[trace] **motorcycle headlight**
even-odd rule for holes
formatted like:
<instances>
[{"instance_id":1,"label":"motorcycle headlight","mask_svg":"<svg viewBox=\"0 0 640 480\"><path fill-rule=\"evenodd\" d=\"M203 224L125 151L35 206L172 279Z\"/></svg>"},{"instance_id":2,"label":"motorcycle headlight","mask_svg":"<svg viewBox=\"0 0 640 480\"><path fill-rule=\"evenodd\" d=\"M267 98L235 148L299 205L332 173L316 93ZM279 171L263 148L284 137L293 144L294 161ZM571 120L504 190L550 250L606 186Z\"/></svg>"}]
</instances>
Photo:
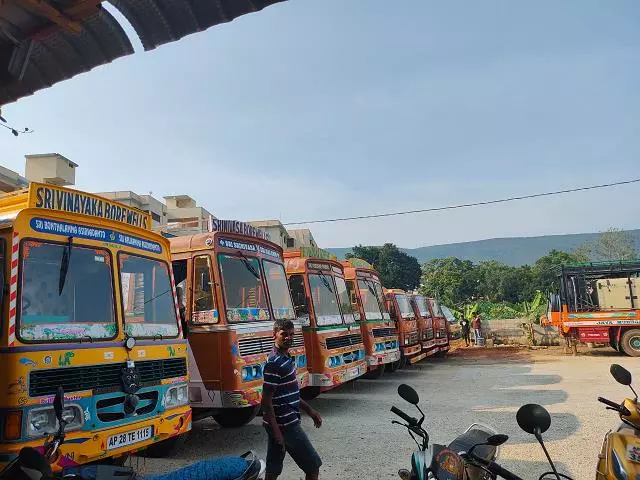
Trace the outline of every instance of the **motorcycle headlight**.
<instances>
[{"instance_id":1,"label":"motorcycle headlight","mask_svg":"<svg viewBox=\"0 0 640 480\"><path fill-rule=\"evenodd\" d=\"M31 410L28 415L27 420L27 434L31 437L40 437L46 434L53 434L57 431L59 426L55 414L53 407L44 407ZM82 410L79 405L70 405L65 407L62 413L62 417L65 422L65 430L70 431L80 428L84 423L84 418Z\"/></svg>"},{"instance_id":2,"label":"motorcycle headlight","mask_svg":"<svg viewBox=\"0 0 640 480\"><path fill-rule=\"evenodd\" d=\"M165 403L164 401L165 408L172 408L188 404L188 389L187 384L181 384L181 385L170 387L167 391L165 395Z\"/></svg>"}]
</instances>

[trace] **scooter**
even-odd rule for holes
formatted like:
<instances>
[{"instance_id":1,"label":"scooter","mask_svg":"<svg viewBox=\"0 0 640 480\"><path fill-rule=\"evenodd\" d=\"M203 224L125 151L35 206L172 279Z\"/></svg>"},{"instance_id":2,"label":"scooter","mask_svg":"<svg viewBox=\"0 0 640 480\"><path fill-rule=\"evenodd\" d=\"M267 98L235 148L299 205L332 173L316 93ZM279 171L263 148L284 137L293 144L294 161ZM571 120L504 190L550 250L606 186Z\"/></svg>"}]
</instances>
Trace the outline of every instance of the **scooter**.
<instances>
[{"instance_id":1,"label":"scooter","mask_svg":"<svg viewBox=\"0 0 640 480\"><path fill-rule=\"evenodd\" d=\"M614 402L602 397L598 397L598 401L606 405L608 410L612 410L618 413L622 423L615 431L609 431L605 436L596 471L596 480L606 480L633 479L640 478L640 411L638 405L638 397L632 386L632 374L620 365L614 364L610 368L610 373L618 383L630 387L634 395L633 399L627 398L620 404Z\"/></svg>"},{"instance_id":2,"label":"scooter","mask_svg":"<svg viewBox=\"0 0 640 480\"><path fill-rule=\"evenodd\" d=\"M402 419L405 423L394 420L391 422L405 427L419 448L412 454L411 470L402 469L397 473L402 480L495 480L499 477L508 480L524 480L496 463L500 446L508 440L507 435L497 433L487 426L474 424L447 446L429 443L429 435L422 425L426 416L418 405L419 397L416 391L405 383L398 387L399 396L416 407L421 415L420 419L413 418L393 405L390 411ZM541 435L550 427L551 417L544 407L534 404L527 404L520 408L516 416L519 426L526 432L534 435L540 444L553 471L543 473L538 480L572 480L571 478L558 472L549 455Z\"/></svg>"},{"instance_id":3,"label":"scooter","mask_svg":"<svg viewBox=\"0 0 640 480\"><path fill-rule=\"evenodd\" d=\"M138 476L131 467L121 467L109 465L91 464L75 467L68 467L58 473L52 473L51 464L55 463L59 455L59 447L65 442L65 422L61 416L64 409L64 392L60 387L54 398L53 406L58 424L58 431L50 438L46 438L41 452L36 449L29 447L22 448L17 457L8 464L0 473L0 480L163 480L260 480L264 478L266 464L252 452L248 452L239 457L228 457L207 459L165 474L147 477Z\"/></svg>"}]
</instances>

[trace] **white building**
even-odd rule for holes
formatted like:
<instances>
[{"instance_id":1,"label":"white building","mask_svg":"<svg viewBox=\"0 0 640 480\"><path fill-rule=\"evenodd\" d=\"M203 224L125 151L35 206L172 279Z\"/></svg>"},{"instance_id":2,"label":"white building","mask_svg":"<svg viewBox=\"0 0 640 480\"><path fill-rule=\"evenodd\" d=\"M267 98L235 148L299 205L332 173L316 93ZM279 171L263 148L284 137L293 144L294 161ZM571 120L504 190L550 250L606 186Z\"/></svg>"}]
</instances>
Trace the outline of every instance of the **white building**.
<instances>
[{"instance_id":1,"label":"white building","mask_svg":"<svg viewBox=\"0 0 640 480\"><path fill-rule=\"evenodd\" d=\"M0 192L10 192L28 187L29 182L38 182L64 186L74 185L75 181L75 169L79 166L58 153L51 153L47 154L25 155L25 176L4 167L0 167Z\"/></svg>"},{"instance_id":2,"label":"white building","mask_svg":"<svg viewBox=\"0 0 640 480\"><path fill-rule=\"evenodd\" d=\"M267 233L270 238L270 241L279 245L284 249L293 248L294 244L294 240L290 235L282 223L278 220L262 220L258 221L251 221L247 223Z\"/></svg>"},{"instance_id":3,"label":"white building","mask_svg":"<svg viewBox=\"0 0 640 480\"><path fill-rule=\"evenodd\" d=\"M262 220L260 221L252 221L247 223L268 233L270 237L271 241L279 245L285 250L296 249L305 246L317 247L318 246L314 239L310 229L295 229L287 230L283 224L278 220Z\"/></svg>"},{"instance_id":4,"label":"white building","mask_svg":"<svg viewBox=\"0 0 640 480\"><path fill-rule=\"evenodd\" d=\"M166 202L168 219L165 232L175 235L185 235L205 232L209 230L209 222L216 217L206 209L197 205L196 201L188 195L164 196Z\"/></svg>"},{"instance_id":5,"label":"white building","mask_svg":"<svg viewBox=\"0 0 640 480\"><path fill-rule=\"evenodd\" d=\"M316 243L310 230L308 229L288 229L288 235L294 239L294 248L298 248L302 246L314 247L318 247L317 243Z\"/></svg>"},{"instance_id":6,"label":"white building","mask_svg":"<svg viewBox=\"0 0 640 480\"><path fill-rule=\"evenodd\" d=\"M162 201L157 199L150 194L142 195L137 194L131 191L113 191L111 192L99 192L96 194L108 199L133 207L146 212L150 214L152 218L152 228L157 230L166 227L168 218L166 205Z\"/></svg>"}]
</instances>

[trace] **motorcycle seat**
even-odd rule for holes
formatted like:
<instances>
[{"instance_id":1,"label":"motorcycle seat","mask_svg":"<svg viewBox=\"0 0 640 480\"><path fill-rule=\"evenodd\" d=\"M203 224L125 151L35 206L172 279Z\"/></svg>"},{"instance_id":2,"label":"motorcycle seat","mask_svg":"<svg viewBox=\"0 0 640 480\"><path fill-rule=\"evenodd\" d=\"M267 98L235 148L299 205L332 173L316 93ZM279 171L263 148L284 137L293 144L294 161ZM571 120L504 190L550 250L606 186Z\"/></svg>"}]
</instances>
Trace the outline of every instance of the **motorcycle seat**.
<instances>
[{"instance_id":1,"label":"motorcycle seat","mask_svg":"<svg viewBox=\"0 0 640 480\"><path fill-rule=\"evenodd\" d=\"M463 452L469 452L472 446L485 442L493 434L480 429L471 429L458 437L449 444L448 448L458 453ZM496 453L496 447L487 445L477 446L473 451L473 454L478 457L488 461L493 460Z\"/></svg>"}]
</instances>

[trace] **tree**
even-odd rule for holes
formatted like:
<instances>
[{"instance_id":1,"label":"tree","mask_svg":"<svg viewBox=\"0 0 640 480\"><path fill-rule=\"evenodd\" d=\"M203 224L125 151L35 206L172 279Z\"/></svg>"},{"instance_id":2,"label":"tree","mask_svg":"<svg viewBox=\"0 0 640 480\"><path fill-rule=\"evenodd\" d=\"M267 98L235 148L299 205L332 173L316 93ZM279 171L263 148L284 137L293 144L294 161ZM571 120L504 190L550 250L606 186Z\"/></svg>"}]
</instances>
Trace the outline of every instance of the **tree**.
<instances>
[{"instance_id":1,"label":"tree","mask_svg":"<svg viewBox=\"0 0 640 480\"><path fill-rule=\"evenodd\" d=\"M356 257L365 260L374 266L380 274L380 279L383 285L387 288L397 288L405 290L412 290L418 287L420 280L421 270L417 259L399 250L394 244L386 243L382 247L374 246L365 246L359 245L352 248L351 252L346 254L346 258Z\"/></svg>"},{"instance_id":2,"label":"tree","mask_svg":"<svg viewBox=\"0 0 640 480\"><path fill-rule=\"evenodd\" d=\"M562 265L584 261L584 257L576 254L560 251L554 249L544 256L539 258L534 265L532 269L532 281L536 288L545 293L555 292L558 288L557 278Z\"/></svg>"},{"instance_id":3,"label":"tree","mask_svg":"<svg viewBox=\"0 0 640 480\"><path fill-rule=\"evenodd\" d=\"M501 287L503 284L504 278L507 273L512 267L494 260L482 261L475 267L476 273L476 295L482 298L494 302L504 300L501 298Z\"/></svg>"},{"instance_id":4,"label":"tree","mask_svg":"<svg viewBox=\"0 0 640 480\"><path fill-rule=\"evenodd\" d=\"M421 292L428 296L437 298L444 304L450 306L460 306L476 297L478 279L476 277L475 267L471 261L463 260L453 257L449 257L444 259L434 259L427 262L423 265L422 276Z\"/></svg>"},{"instance_id":5,"label":"tree","mask_svg":"<svg viewBox=\"0 0 640 480\"><path fill-rule=\"evenodd\" d=\"M634 239L630 234L620 229L611 228L605 232L601 232L597 240L593 243L587 243L581 247L583 251L587 251L591 261L624 261L637 259L637 251Z\"/></svg>"}]
</instances>

